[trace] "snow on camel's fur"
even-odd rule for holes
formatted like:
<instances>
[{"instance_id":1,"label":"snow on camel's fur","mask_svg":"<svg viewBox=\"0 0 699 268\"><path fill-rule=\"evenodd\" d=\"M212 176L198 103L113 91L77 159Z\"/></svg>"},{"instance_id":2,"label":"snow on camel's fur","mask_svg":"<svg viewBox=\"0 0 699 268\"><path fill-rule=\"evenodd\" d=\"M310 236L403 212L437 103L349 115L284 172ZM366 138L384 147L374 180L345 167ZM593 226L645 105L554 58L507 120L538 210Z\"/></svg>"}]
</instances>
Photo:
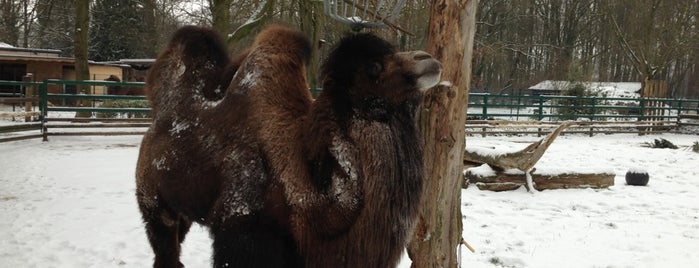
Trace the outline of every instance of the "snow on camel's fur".
<instances>
[{"instance_id":1,"label":"snow on camel's fur","mask_svg":"<svg viewBox=\"0 0 699 268\"><path fill-rule=\"evenodd\" d=\"M441 65L425 52L396 53L390 44L370 34L355 34L344 38L328 57L323 69L323 90L314 103L307 89L305 71L311 44L300 32L279 26L269 26L262 32L240 62L230 64L220 39L212 31L194 27L181 28L155 63L147 80L148 93L154 109L154 124L144 137L137 169L137 195L149 239L156 256L154 266L179 266L179 244L193 221L210 226L214 244L214 266L241 267L390 267L397 263L416 216L422 183L422 154L415 119L422 91L438 82ZM232 78L220 74L237 70Z\"/></svg>"}]
</instances>

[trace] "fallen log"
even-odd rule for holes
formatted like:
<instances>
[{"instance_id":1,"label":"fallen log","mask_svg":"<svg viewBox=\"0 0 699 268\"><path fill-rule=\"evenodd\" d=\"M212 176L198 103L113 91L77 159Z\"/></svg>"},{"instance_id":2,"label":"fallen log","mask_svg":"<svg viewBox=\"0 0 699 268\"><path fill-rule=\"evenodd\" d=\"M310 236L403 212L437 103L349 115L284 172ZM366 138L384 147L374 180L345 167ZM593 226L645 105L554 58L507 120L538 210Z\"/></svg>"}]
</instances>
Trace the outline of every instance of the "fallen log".
<instances>
[{"instance_id":1,"label":"fallen log","mask_svg":"<svg viewBox=\"0 0 699 268\"><path fill-rule=\"evenodd\" d=\"M523 149L518 151L503 154L493 155L482 151L466 148L464 155L464 162L484 163L498 170L517 169L525 172L531 170L560 133L565 129L575 123L570 121L561 124L552 132L540 140L531 144Z\"/></svg>"},{"instance_id":2,"label":"fallen log","mask_svg":"<svg viewBox=\"0 0 699 268\"><path fill-rule=\"evenodd\" d=\"M491 154L493 153L466 149L464 155L464 163L484 163L500 171L511 169L519 169L529 175L532 171L534 166L557 137L563 130L575 123L571 121L567 121L558 126L555 130L542 139L533 143L521 150L514 152L499 154ZM530 176L526 176L525 185L528 191L535 187L532 185L535 183Z\"/></svg>"},{"instance_id":3,"label":"fallen log","mask_svg":"<svg viewBox=\"0 0 699 268\"><path fill-rule=\"evenodd\" d=\"M614 180L615 174L611 173L600 173L580 174L574 173L552 174L537 174L533 172L531 175L534 183L533 188L539 191L550 189L584 189L586 188L599 189L607 188L614 185ZM522 186L526 186L526 175L523 173L508 173L498 172L491 176L482 176L482 174L473 173L467 170L465 175L470 183L474 183L480 190L503 191L516 190Z\"/></svg>"}]
</instances>

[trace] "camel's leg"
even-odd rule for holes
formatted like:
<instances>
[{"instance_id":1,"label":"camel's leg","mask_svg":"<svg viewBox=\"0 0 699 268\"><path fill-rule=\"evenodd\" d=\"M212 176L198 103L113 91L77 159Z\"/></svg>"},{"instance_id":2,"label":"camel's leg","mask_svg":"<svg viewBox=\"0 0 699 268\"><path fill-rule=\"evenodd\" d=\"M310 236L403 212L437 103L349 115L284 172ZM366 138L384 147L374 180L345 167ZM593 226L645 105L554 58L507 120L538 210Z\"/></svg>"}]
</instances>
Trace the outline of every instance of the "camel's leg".
<instances>
[{"instance_id":1,"label":"camel's leg","mask_svg":"<svg viewBox=\"0 0 699 268\"><path fill-rule=\"evenodd\" d=\"M190 221L164 208L160 203L158 206L151 208L141 206L142 213L147 235L151 246L155 255L155 258L153 267L157 268L164 267L185 267L179 260L180 252L180 245L189 229L191 225Z\"/></svg>"},{"instance_id":2,"label":"camel's leg","mask_svg":"<svg viewBox=\"0 0 699 268\"><path fill-rule=\"evenodd\" d=\"M187 234L193 222L183 217L180 217L178 225L179 234L178 232L178 239L180 244L184 241Z\"/></svg>"},{"instance_id":3,"label":"camel's leg","mask_svg":"<svg viewBox=\"0 0 699 268\"><path fill-rule=\"evenodd\" d=\"M227 223L222 227L213 226L211 232L214 239L213 245L214 255L214 267L301 267L300 263L300 259L290 238L270 228L264 226L264 224L254 220L249 221L244 220L235 224Z\"/></svg>"}]
</instances>

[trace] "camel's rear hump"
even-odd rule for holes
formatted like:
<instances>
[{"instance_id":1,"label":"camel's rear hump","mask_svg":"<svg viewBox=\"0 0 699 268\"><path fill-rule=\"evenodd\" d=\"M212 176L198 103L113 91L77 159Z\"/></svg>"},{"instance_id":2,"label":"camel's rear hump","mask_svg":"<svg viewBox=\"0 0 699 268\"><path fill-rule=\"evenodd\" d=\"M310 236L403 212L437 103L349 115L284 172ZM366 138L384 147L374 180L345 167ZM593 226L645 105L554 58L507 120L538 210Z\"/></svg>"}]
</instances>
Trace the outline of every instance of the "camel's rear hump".
<instances>
[{"instance_id":1,"label":"camel's rear hump","mask_svg":"<svg viewBox=\"0 0 699 268\"><path fill-rule=\"evenodd\" d=\"M170 42L160 55L149 71L146 82L146 93L153 109L153 115L157 117L164 113L190 113L192 109L197 109L204 103L221 99L229 81L221 81L230 60L224 41L216 32L210 29L196 26L186 26L175 32Z\"/></svg>"}]
</instances>

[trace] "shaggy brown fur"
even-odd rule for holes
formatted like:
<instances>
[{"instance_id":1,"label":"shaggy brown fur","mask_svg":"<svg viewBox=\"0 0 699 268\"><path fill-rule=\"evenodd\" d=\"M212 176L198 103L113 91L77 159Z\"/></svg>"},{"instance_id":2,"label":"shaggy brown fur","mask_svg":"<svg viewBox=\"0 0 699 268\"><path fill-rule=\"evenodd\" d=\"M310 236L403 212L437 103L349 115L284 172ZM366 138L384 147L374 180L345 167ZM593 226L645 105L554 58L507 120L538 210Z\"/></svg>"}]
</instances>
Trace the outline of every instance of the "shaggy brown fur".
<instances>
[{"instance_id":1,"label":"shaggy brown fur","mask_svg":"<svg viewBox=\"0 0 699 268\"><path fill-rule=\"evenodd\" d=\"M267 164L254 137L258 124L250 124L250 100L235 85L225 92L239 63L228 59L221 39L211 30L195 27L186 27L179 30L151 68L147 81L147 92L153 108L154 122L143 139L137 167L137 197L149 240L155 254L154 267L180 267L179 257L180 245L193 221L209 226L214 242L214 267L291 267L300 265L290 231L288 209L283 200L282 190L267 174ZM306 54L293 60L301 64L306 61ZM216 97L225 94L225 98Z\"/></svg>"},{"instance_id":2,"label":"shaggy brown fur","mask_svg":"<svg viewBox=\"0 0 699 268\"><path fill-rule=\"evenodd\" d=\"M441 69L440 63L424 52L396 53L390 44L372 35L362 34L346 37L331 53L323 68L323 91L313 104L309 112L298 126L300 133L299 146L310 169L306 176L296 176L295 180L307 180L313 182L316 191L328 200L318 202L290 201L294 209L295 234L307 267L394 267L398 261L416 217L422 184L422 153L415 118L423 90L437 83ZM272 151L278 154L269 158L274 159L282 156L279 151Z\"/></svg>"},{"instance_id":3,"label":"shaggy brown fur","mask_svg":"<svg viewBox=\"0 0 699 268\"><path fill-rule=\"evenodd\" d=\"M254 121L263 126L256 135L269 166L273 180L279 180L283 186L286 200L292 211L291 220L294 234L306 267L390 267L396 265L416 216L422 184L422 153L415 120L416 112L423 90L437 83L442 66L428 54L423 52L397 53L389 43L369 34L352 35L342 40L329 56L323 70L324 89L315 102L311 102L306 85L279 78L281 74L305 77L304 69L295 67L290 69L269 68L273 66L290 66L277 55L288 52L291 43L275 41L276 32L270 31L259 35L256 45L239 71L239 77L251 75L260 78L247 90L254 113L250 115Z\"/></svg>"},{"instance_id":4,"label":"shaggy brown fur","mask_svg":"<svg viewBox=\"0 0 699 268\"><path fill-rule=\"evenodd\" d=\"M423 90L437 83L441 69L440 63L423 52L397 53L387 42L369 34L352 35L342 40L330 55L323 69L324 90L313 103L305 81L305 68L311 44L300 32L273 25L260 34L235 73L227 90L220 89L226 78L220 79L228 62L209 31L196 28L182 29L155 63L148 80L149 97L155 112L154 124L144 138L137 173L137 195L151 244L156 254L155 266L178 265L179 244L193 220L211 226L214 243L214 266L253 267L295 266L318 267L392 267L397 263L416 216L422 184L422 154L415 119L416 111ZM225 91L225 97L214 102L204 94Z\"/></svg>"}]
</instances>

